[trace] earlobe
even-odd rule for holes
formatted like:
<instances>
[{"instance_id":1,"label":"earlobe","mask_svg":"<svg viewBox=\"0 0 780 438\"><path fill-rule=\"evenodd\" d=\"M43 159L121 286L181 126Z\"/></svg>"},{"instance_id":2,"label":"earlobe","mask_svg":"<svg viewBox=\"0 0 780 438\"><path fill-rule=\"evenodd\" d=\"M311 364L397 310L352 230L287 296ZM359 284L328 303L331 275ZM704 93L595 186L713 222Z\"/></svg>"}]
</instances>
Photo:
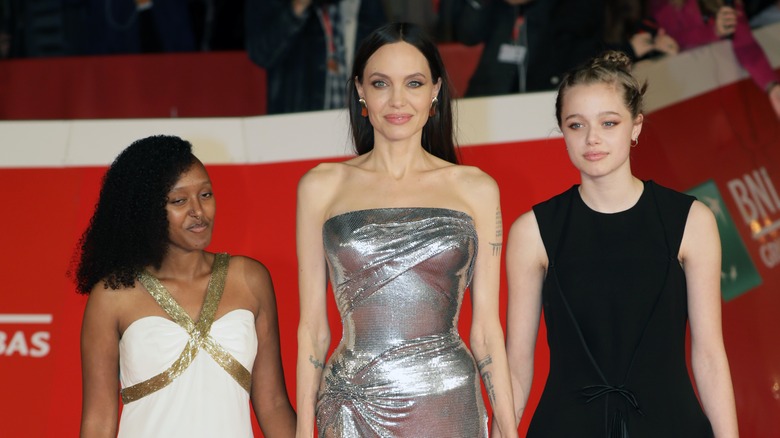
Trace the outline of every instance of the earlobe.
<instances>
[{"instance_id":1,"label":"earlobe","mask_svg":"<svg viewBox=\"0 0 780 438\"><path fill-rule=\"evenodd\" d=\"M357 92L359 96L363 97L363 89L362 85L359 81L358 77L356 76L354 79L354 84Z\"/></svg>"},{"instance_id":2,"label":"earlobe","mask_svg":"<svg viewBox=\"0 0 780 438\"><path fill-rule=\"evenodd\" d=\"M433 88L433 97L436 98L439 94L441 87L442 83L442 79L440 77Z\"/></svg>"},{"instance_id":3,"label":"earlobe","mask_svg":"<svg viewBox=\"0 0 780 438\"><path fill-rule=\"evenodd\" d=\"M634 123L634 126L632 130L632 138L637 138L639 135L642 129L643 120L644 118L643 114L639 114L635 119L633 125Z\"/></svg>"}]
</instances>

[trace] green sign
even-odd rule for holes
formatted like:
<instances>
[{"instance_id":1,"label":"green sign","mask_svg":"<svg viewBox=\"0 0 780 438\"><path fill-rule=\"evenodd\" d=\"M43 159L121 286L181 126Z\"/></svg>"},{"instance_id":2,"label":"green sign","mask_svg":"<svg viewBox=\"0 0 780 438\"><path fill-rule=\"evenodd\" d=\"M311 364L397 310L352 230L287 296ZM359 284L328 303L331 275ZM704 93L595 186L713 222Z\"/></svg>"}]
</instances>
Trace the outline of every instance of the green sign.
<instances>
[{"instance_id":1,"label":"green sign","mask_svg":"<svg viewBox=\"0 0 780 438\"><path fill-rule=\"evenodd\" d=\"M723 299L727 301L736 297L761 284L762 280L739 234L734 222L727 209L715 183L710 180L687 191L687 193L694 196L710 208L716 219L722 246L721 289Z\"/></svg>"}]
</instances>

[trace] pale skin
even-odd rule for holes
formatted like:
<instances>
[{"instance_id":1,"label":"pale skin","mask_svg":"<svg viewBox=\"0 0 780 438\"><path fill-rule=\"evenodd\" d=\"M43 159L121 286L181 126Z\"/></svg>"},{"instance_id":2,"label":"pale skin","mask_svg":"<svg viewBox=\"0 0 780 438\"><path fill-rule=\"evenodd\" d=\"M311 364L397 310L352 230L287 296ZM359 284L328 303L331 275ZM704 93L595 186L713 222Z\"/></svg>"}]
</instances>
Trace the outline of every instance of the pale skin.
<instances>
[{"instance_id":1,"label":"pale skin","mask_svg":"<svg viewBox=\"0 0 780 438\"><path fill-rule=\"evenodd\" d=\"M659 29L655 37L648 33L640 33L634 34L629 41L636 56L640 58L653 50L656 50L666 55L676 55L679 51L679 46L675 40L670 36L666 32L664 29Z\"/></svg>"},{"instance_id":2,"label":"pale skin","mask_svg":"<svg viewBox=\"0 0 780 438\"><path fill-rule=\"evenodd\" d=\"M561 127L571 160L581 175L581 198L591 209L604 213L625 211L637 202L643 191L643 183L631 174L629 154L630 141L638 137L642 127L643 115L633 117L623 102L621 92L611 84L597 83L589 85L577 85L568 89L564 96ZM694 378L704 410L712 425L716 437L738 437L735 405L729 368L722 337L720 285L720 242L714 216L704 204L695 201L689 213L678 257L686 276ZM529 211L515 221L508 236L506 265L509 291L507 325L507 347L518 424L524 412L533 378L534 353L542 305L542 287L549 262L533 211Z\"/></svg>"},{"instance_id":3,"label":"pale skin","mask_svg":"<svg viewBox=\"0 0 780 438\"><path fill-rule=\"evenodd\" d=\"M775 84L768 90L768 96L772 107L778 119L780 119L780 84Z\"/></svg>"},{"instance_id":4,"label":"pale skin","mask_svg":"<svg viewBox=\"0 0 780 438\"><path fill-rule=\"evenodd\" d=\"M717 35L722 38L728 37L734 34L737 28L739 11L731 7L723 6L718 11L715 17L714 30ZM771 106L777 118L780 119L780 85L775 84L766 91Z\"/></svg>"},{"instance_id":5,"label":"pale skin","mask_svg":"<svg viewBox=\"0 0 780 438\"><path fill-rule=\"evenodd\" d=\"M307 9L311 6L313 0L292 0L291 5L293 12L296 16L302 16Z\"/></svg>"},{"instance_id":6,"label":"pale skin","mask_svg":"<svg viewBox=\"0 0 780 438\"><path fill-rule=\"evenodd\" d=\"M170 318L140 283L117 290L106 289L101 281L91 291L84 314L81 337L83 394L81 437L113 437L117 434L119 401L119 341L123 333L134 321L151 316ZM256 359L252 370L252 387L250 395L253 411L266 437L288 437L294 434L295 416L286 393L281 361L275 297L269 272L262 264L250 258L237 256L231 258L223 295L215 315L215 320L234 310L245 309L254 315L258 343ZM196 163L180 177L168 195L169 249L159 269L150 266L145 268L160 281L193 320L197 321L211 274L214 254L204 250L211 238L215 208L215 203L209 178L201 163Z\"/></svg>"},{"instance_id":7,"label":"pale skin","mask_svg":"<svg viewBox=\"0 0 780 438\"><path fill-rule=\"evenodd\" d=\"M736 30L737 25L738 11L732 7L726 6L722 6L718 11L715 18L714 28L717 35L722 38L732 35Z\"/></svg>"},{"instance_id":8,"label":"pale skin","mask_svg":"<svg viewBox=\"0 0 780 438\"><path fill-rule=\"evenodd\" d=\"M503 342L503 332L498 319L498 298L501 239L499 192L495 181L477 168L452 164L427 153L421 146L422 129L426 122L432 100L438 93L442 82L433 80L425 57L411 45L401 42L382 46L370 58L365 68L362 83L356 83L358 94L365 99L376 142L372 151L341 163L320 164L302 177L298 189L297 224L297 242L301 312L298 334L297 398L298 420L297 437L312 437L315 420L315 407L322 368L331 341L326 311L326 266L322 238L322 225L329 218L345 212L366 209L396 207L437 207L461 211L471 215L478 235L479 245L472 284L472 321L470 345L486 383L495 415L494 427L507 431L505 436L516 436L507 362Z\"/></svg>"}]
</instances>

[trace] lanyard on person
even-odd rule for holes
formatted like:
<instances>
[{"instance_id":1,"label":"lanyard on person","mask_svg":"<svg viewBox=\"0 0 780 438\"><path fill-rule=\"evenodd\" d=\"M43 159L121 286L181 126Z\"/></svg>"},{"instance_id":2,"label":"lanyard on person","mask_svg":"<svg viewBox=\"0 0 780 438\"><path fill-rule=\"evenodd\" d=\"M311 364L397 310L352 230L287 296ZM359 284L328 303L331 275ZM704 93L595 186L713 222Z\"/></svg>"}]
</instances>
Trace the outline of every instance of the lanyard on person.
<instances>
[{"instance_id":1,"label":"lanyard on person","mask_svg":"<svg viewBox=\"0 0 780 438\"><path fill-rule=\"evenodd\" d=\"M516 16L512 31L512 40L515 45L520 44L520 34L522 27L524 23L524 15L516 11Z\"/></svg>"},{"instance_id":2,"label":"lanyard on person","mask_svg":"<svg viewBox=\"0 0 780 438\"><path fill-rule=\"evenodd\" d=\"M526 91L526 77L528 41L527 29L525 23L525 10L521 7L515 4L513 11L515 17L511 37L511 44L507 44L500 48L499 56L499 60L512 63L517 66L518 91L522 92Z\"/></svg>"},{"instance_id":3,"label":"lanyard on person","mask_svg":"<svg viewBox=\"0 0 780 438\"><path fill-rule=\"evenodd\" d=\"M329 71L336 72L340 69L336 57L336 51L333 26L328 10L328 6L326 5L319 9L318 12L325 34L327 55L327 67Z\"/></svg>"}]
</instances>

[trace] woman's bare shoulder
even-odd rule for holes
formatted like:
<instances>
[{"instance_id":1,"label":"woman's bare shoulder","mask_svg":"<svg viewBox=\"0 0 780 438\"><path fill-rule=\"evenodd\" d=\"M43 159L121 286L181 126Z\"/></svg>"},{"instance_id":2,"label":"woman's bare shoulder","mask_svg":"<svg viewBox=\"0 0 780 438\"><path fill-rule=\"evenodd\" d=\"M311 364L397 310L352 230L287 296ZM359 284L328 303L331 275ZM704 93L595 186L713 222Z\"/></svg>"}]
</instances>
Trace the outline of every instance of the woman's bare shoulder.
<instances>
[{"instance_id":1,"label":"woman's bare shoulder","mask_svg":"<svg viewBox=\"0 0 780 438\"><path fill-rule=\"evenodd\" d=\"M346 162L339 162L335 163L330 162L319 164L305 173L300 179L298 185L298 193L299 197L313 197L321 199L323 196L327 196L328 192L335 191L340 184L348 179L350 172L354 171L353 166Z\"/></svg>"}]
</instances>

